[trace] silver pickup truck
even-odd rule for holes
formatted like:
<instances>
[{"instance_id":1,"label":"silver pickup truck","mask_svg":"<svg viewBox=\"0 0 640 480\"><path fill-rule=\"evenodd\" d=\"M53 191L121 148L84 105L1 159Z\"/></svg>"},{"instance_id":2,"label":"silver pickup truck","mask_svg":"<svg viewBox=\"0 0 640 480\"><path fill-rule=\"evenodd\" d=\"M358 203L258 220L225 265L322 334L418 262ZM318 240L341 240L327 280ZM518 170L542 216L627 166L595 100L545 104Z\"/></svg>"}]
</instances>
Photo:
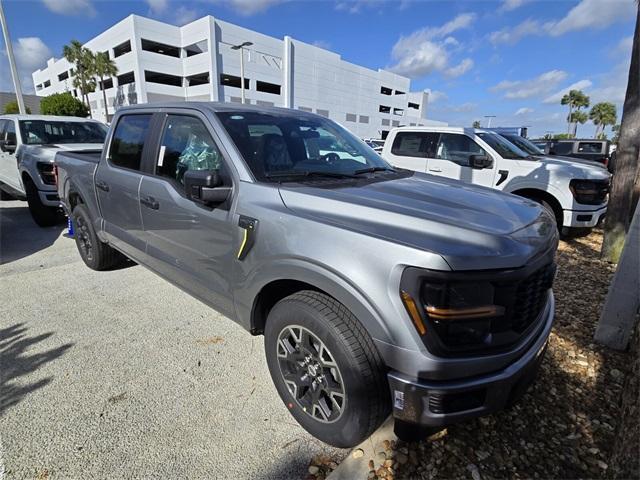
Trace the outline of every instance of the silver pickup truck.
<instances>
[{"instance_id":1,"label":"silver pickup truck","mask_svg":"<svg viewBox=\"0 0 640 480\"><path fill-rule=\"evenodd\" d=\"M62 150L92 150L101 149L107 132L107 126L94 120L79 117L35 115L11 115L0 115L0 195L3 200L15 198L27 201L31 215L37 224L44 227L54 225L62 220L56 186L55 173L53 167L55 154Z\"/></svg>"},{"instance_id":2,"label":"silver pickup truck","mask_svg":"<svg viewBox=\"0 0 640 480\"><path fill-rule=\"evenodd\" d=\"M348 131L327 118L294 110L210 103L182 103L130 106L117 112L102 153L57 153L58 194L74 225L77 248L86 265L97 270L112 268L126 255L230 318L255 335L264 335L266 360L277 391L295 419L312 434L330 444L347 448L365 439L392 411L398 435L404 439L428 429L497 411L519 398L530 384L543 357L554 316L553 283L558 239L554 219L535 202L497 191L393 167ZM324 154L321 146L331 143L332 150Z\"/></svg>"}]
</instances>

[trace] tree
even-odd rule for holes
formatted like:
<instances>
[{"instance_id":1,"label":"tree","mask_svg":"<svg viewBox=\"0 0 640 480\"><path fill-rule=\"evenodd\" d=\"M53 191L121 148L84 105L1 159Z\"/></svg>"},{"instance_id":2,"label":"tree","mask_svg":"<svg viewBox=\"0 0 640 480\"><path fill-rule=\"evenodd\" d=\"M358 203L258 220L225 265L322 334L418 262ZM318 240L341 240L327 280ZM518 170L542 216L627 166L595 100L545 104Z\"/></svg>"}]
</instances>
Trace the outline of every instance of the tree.
<instances>
[{"instance_id":1,"label":"tree","mask_svg":"<svg viewBox=\"0 0 640 480\"><path fill-rule=\"evenodd\" d=\"M113 60L109 58L108 52L99 52L95 54L95 60L93 63L93 73L98 76L100 85L103 93L103 98L105 109L105 117L108 122L109 117L106 92L104 81L105 77L112 77L118 75L118 69Z\"/></svg>"},{"instance_id":2,"label":"tree","mask_svg":"<svg viewBox=\"0 0 640 480\"><path fill-rule=\"evenodd\" d=\"M621 253L635 207L633 192L634 182L640 178L639 167L640 159L640 4L637 4L636 21L628 80L619 133L619 139L616 154L616 172L612 180L611 191L605 225L604 237L601 254L604 259L613 262L617 262Z\"/></svg>"},{"instance_id":3,"label":"tree","mask_svg":"<svg viewBox=\"0 0 640 480\"><path fill-rule=\"evenodd\" d=\"M612 126L612 131L613 137L611 141L612 143L617 144L619 140L620 123L616 125Z\"/></svg>"},{"instance_id":4,"label":"tree","mask_svg":"<svg viewBox=\"0 0 640 480\"><path fill-rule=\"evenodd\" d=\"M590 100L588 96L584 94L581 90L570 90L570 92L562 97L561 101L561 105L569 105L569 113L567 119L568 124L568 128L567 133L571 134L571 125L574 119L573 112L574 109L579 110L582 108L585 108L589 106Z\"/></svg>"},{"instance_id":5,"label":"tree","mask_svg":"<svg viewBox=\"0 0 640 480\"><path fill-rule=\"evenodd\" d=\"M20 113L19 110L19 106L17 102L18 101L10 101L5 105L4 110L4 114L16 114ZM29 107L25 107L27 115L32 113L30 108Z\"/></svg>"},{"instance_id":6,"label":"tree","mask_svg":"<svg viewBox=\"0 0 640 480\"><path fill-rule=\"evenodd\" d=\"M589 112L589 117L596 126L595 134L594 138L599 138L604 132L607 125L615 125L617 118L617 113L615 104L608 102L601 102L594 105Z\"/></svg>"},{"instance_id":7,"label":"tree","mask_svg":"<svg viewBox=\"0 0 640 480\"><path fill-rule=\"evenodd\" d=\"M43 98L40 104L41 113L45 115L72 116L87 117L89 113L86 105L82 102L74 97L68 92L56 93Z\"/></svg>"},{"instance_id":8,"label":"tree","mask_svg":"<svg viewBox=\"0 0 640 480\"><path fill-rule=\"evenodd\" d=\"M479 120L475 120L472 125L472 128L481 128L481 122Z\"/></svg>"},{"instance_id":9,"label":"tree","mask_svg":"<svg viewBox=\"0 0 640 480\"><path fill-rule=\"evenodd\" d=\"M570 124L572 123L576 125L575 130L574 137L577 137L577 128L578 124L584 124L588 120L588 116L586 112L583 112L579 110L575 110L577 111L572 112L570 119Z\"/></svg>"},{"instance_id":10,"label":"tree","mask_svg":"<svg viewBox=\"0 0 640 480\"><path fill-rule=\"evenodd\" d=\"M88 94L94 91L96 83L92 73L94 69L95 58L92 52L88 49L82 46L80 42L76 40L72 40L69 45L63 46L63 54L67 60L75 66L75 69L73 85L80 90L84 103L89 107L89 101ZM92 112L89 108L89 114Z\"/></svg>"}]
</instances>

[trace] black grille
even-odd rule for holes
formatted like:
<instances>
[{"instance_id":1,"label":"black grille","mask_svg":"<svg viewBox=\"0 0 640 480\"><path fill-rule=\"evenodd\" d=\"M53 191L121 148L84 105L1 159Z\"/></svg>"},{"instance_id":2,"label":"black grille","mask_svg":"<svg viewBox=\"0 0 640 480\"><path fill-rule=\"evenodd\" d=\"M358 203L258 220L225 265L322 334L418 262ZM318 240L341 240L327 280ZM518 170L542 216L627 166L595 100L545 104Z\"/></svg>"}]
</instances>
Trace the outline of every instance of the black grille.
<instances>
[{"instance_id":1,"label":"black grille","mask_svg":"<svg viewBox=\"0 0 640 480\"><path fill-rule=\"evenodd\" d=\"M480 388L479 390L467 391L459 393L449 394L430 394L429 399L429 408L432 413L441 414L453 413L470 410L481 407L485 403L486 390Z\"/></svg>"},{"instance_id":2,"label":"black grille","mask_svg":"<svg viewBox=\"0 0 640 480\"><path fill-rule=\"evenodd\" d=\"M539 317L547 297L547 292L552 286L555 270L555 266L547 266L535 272L527 278L521 281L517 286L512 319L512 327L515 332L522 333Z\"/></svg>"}]
</instances>

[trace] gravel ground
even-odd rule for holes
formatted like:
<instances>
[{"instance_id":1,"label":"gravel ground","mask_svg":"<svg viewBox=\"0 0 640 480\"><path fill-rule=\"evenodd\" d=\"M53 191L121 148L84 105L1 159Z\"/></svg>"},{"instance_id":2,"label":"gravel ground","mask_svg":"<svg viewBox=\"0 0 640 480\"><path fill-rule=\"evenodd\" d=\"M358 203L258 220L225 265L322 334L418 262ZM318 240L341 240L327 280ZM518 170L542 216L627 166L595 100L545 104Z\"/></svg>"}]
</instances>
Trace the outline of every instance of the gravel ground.
<instances>
[{"instance_id":1,"label":"gravel ground","mask_svg":"<svg viewBox=\"0 0 640 480\"><path fill-rule=\"evenodd\" d=\"M607 460L611 457L620 405L622 387L630 362L629 355L615 352L594 344L592 337L614 268L598 258L603 233L597 229L588 236L561 243L557 258L559 269L554 288L556 299L556 321L545 360L537 380L526 395L510 410L448 428L421 442L410 444L392 441L378 446L376 458L370 460L369 478L403 479L470 478L474 480L496 478L607 478L613 476ZM312 478L323 478L335 467L330 456L313 458L310 469L319 472Z\"/></svg>"}]
</instances>

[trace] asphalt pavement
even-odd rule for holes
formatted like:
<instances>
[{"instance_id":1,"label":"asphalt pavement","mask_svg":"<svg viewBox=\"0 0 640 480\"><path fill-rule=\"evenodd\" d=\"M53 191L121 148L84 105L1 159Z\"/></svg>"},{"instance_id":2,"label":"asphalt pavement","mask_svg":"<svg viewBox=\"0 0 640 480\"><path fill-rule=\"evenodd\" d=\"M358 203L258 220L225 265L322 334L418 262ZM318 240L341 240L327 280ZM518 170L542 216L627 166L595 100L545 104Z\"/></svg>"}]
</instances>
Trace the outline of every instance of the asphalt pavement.
<instances>
[{"instance_id":1,"label":"asphalt pavement","mask_svg":"<svg viewBox=\"0 0 640 480\"><path fill-rule=\"evenodd\" d=\"M63 226L41 229L34 224L23 201L0 201L0 478L4 467L6 478L73 479L98 478L281 479L305 477L310 457L323 453L340 459L348 452L334 449L310 437L290 416L274 389L265 363L262 337L254 337L232 322L138 265L108 272L93 272L82 263L73 240L63 237Z\"/></svg>"}]
</instances>

